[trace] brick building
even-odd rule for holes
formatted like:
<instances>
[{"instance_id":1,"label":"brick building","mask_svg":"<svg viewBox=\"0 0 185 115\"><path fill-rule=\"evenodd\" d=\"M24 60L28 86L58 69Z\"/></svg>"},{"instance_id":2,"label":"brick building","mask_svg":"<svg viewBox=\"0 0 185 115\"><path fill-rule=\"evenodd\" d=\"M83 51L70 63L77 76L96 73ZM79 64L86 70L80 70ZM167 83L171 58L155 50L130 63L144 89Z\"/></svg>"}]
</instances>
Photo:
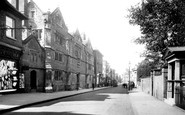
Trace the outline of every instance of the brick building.
<instances>
[{"instance_id":1,"label":"brick building","mask_svg":"<svg viewBox=\"0 0 185 115\"><path fill-rule=\"evenodd\" d=\"M0 11L0 92L15 91L22 88L21 66L20 59L22 55L22 20L28 19L24 15L19 12L20 8L21 8L19 3L17 0L13 2L10 0L9 1L5 0L1 0L0 3L1 4Z\"/></svg>"}]
</instances>

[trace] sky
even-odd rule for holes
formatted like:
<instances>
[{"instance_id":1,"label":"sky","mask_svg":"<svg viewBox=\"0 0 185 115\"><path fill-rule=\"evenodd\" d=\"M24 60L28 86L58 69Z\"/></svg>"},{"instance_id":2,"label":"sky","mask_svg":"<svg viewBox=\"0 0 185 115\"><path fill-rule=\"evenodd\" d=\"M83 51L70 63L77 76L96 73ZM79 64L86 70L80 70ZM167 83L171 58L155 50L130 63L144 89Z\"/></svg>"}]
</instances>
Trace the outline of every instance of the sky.
<instances>
[{"instance_id":1,"label":"sky","mask_svg":"<svg viewBox=\"0 0 185 115\"><path fill-rule=\"evenodd\" d=\"M103 59L108 61L111 66L111 68L115 69L118 74L123 74L128 67L129 61L132 68L144 58L140 57L140 56L144 49L144 46L140 45L136 45L133 41L140 36L140 31L138 26L134 26L129 24L128 18L126 16L129 14L128 9L132 6L138 4L142 0L33 0L41 9L44 13L49 10L52 12L55 8L59 7L62 13L65 22L70 32L75 32L77 28L81 33L85 33L86 35L91 41L93 49L98 49L103 55Z\"/></svg>"}]
</instances>

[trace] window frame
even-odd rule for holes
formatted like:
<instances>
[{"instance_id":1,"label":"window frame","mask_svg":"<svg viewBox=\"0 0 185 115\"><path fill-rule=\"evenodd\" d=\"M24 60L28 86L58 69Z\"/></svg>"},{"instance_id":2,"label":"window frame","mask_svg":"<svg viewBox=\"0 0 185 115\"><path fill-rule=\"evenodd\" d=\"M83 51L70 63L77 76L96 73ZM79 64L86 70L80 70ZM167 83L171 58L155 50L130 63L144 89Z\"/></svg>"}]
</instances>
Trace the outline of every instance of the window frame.
<instances>
[{"instance_id":1,"label":"window frame","mask_svg":"<svg viewBox=\"0 0 185 115\"><path fill-rule=\"evenodd\" d=\"M16 29L15 31L16 24L16 20L10 16L6 15L5 17L6 29L7 27L6 33L6 37L16 40ZM11 26L7 24L7 19L11 19L12 23L11 21L12 25ZM10 34L9 36L7 31L12 31L10 32L11 36ZM12 34L12 32L13 32L13 33ZM12 35L13 35L13 36L12 37Z\"/></svg>"}]
</instances>

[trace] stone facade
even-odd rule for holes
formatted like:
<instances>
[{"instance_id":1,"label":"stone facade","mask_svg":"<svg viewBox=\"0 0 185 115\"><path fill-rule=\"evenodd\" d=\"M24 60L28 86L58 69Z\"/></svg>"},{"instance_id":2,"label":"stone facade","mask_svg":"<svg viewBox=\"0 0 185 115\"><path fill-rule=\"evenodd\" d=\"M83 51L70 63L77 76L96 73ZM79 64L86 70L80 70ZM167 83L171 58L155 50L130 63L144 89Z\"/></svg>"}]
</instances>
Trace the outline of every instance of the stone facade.
<instances>
[{"instance_id":1,"label":"stone facade","mask_svg":"<svg viewBox=\"0 0 185 115\"><path fill-rule=\"evenodd\" d=\"M141 78L141 84L140 82L141 89L142 91L148 94L151 94L151 78L149 77L145 78Z\"/></svg>"},{"instance_id":2,"label":"stone facade","mask_svg":"<svg viewBox=\"0 0 185 115\"><path fill-rule=\"evenodd\" d=\"M67 69L67 57L68 53L66 45L66 41L68 33L68 30L63 19L62 14L59 8L57 8L52 12L43 13L37 5L36 5L32 0L27 3L27 8L26 12L29 17L29 19L26 24L27 28L31 28L31 32L30 30L26 31L27 35L32 35L36 36L37 39L42 47L44 48L45 52L45 66L46 70L45 77L46 78L45 82L45 90L48 91L58 91L65 90L66 79Z\"/></svg>"},{"instance_id":3,"label":"stone facade","mask_svg":"<svg viewBox=\"0 0 185 115\"><path fill-rule=\"evenodd\" d=\"M44 50L45 55L44 57L45 73L40 77L45 79L45 91L47 92L67 90L72 90L82 88L91 88L93 81L95 84L95 75L94 70L95 72L94 65L96 64L97 75L99 76L98 81L102 73L102 55L100 52L94 53L90 40L85 37L85 35L81 35L78 30L74 34L69 34L61 12L59 8L56 8L53 12L49 12L43 13L39 7L35 4L33 0L31 0L28 2L25 0L24 7L24 14L28 16L30 19L24 22L24 26L28 29L23 32L23 40L25 40L28 36L33 35L39 42L41 46ZM26 86L30 86L30 82L28 78L26 81ZM94 54L96 54L97 63L94 63ZM27 76L31 76L28 73ZM29 91L32 88L28 88Z\"/></svg>"},{"instance_id":4,"label":"stone facade","mask_svg":"<svg viewBox=\"0 0 185 115\"><path fill-rule=\"evenodd\" d=\"M32 35L31 34L28 38L23 41L23 45L24 49L23 48L22 65L22 70L24 74L25 78L25 90L26 92L35 91L44 91L45 81L44 77L45 71L45 62L44 64L45 55L44 50L40 45L36 37Z\"/></svg>"},{"instance_id":5,"label":"stone facade","mask_svg":"<svg viewBox=\"0 0 185 115\"><path fill-rule=\"evenodd\" d=\"M94 59L94 67L95 81L95 86L99 86L100 84L100 80L102 76L103 70L103 56L100 51L96 50L93 51Z\"/></svg>"},{"instance_id":6,"label":"stone facade","mask_svg":"<svg viewBox=\"0 0 185 115\"><path fill-rule=\"evenodd\" d=\"M152 78L151 83L152 81L151 86L152 84L151 89L152 87L151 91L151 95L152 95L158 99L163 100L164 100L165 97L166 99L167 87L167 83L166 85L167 79L167 73L168 75L167 69L163 68L161 69L156 69L151 72L151 80Z\"/></svg>"},{"instance_id":7,"label":"stone facade","mask_svg":"<svg viewBox=\"0 0 185 115\"><path fill-rule=\"evenodd\" d=\"M81 88L87 88L88 85L89 87L89 80L87 74L87 67L86 69L87 64L86 59L87 61L86 56L86 54L85 45L84 45L80 34L78 30L73 34L74 35L69 34L69 39L70 37L69 44L69 51L68 68L69 76L67 77L70 77L69 80L74 79L76 79L76 89ZM75 76L70 76L70 74L77 75ZM70 78L72 77L77 77L75 78ZM88 84L87 86L87 82L88 80ZM67 81L70 82L71 84L71 81Z\"/></svg>"},{"instance_id":8,"label":"stone facade","mask_svg":"<svg viewBox=\"0 0 185 115\"><path fill-rule=\"evenodd\" d=\"M59 8L57 8L51 13L46 14L48 18L46 18L46 22L44 33L45 31L45 40L44 45L46 52L46 61L45 59L46 65L46 73L49 79L46 83L46 87L50 86L48 85L53 85L51 86L54 92L55 91L65 90L66 79L67 71L67 61L68 49L66 43L68 35L68 30L63 19L62 14Z\"/></svg>"},{"instance_id":9,"label":"stone facade","mask_svg":"<svg viewBox=\"0 0 185 115\"><path fill-rule=\"evenodd\" d=\"M27 15L29 19L30 20L26 20L24 23L24 25L26 28L30 28L24 31L23 32L23 40L25 39L32 34L37 38L42 47L44 46L44 34L45 20L45 16L42 10L36 5L34 1L30 0L32 1L28 2L25 1L25 13L24 11L25 15Z\"/></svg>"},{"instance_id":10,"label":"stone facade","mask_svg":"<svg viewBox=\"0 0 185 115\"><path fill-rule=\"evenodd\" d=\"M83 43L85 46L85 50L84 48L86 55L86 88L91 88L92 86L92 84L94 76L94 61L93 50L90 40L86 38L86 37L84 34Z\"/></svg>"}]
</instances>

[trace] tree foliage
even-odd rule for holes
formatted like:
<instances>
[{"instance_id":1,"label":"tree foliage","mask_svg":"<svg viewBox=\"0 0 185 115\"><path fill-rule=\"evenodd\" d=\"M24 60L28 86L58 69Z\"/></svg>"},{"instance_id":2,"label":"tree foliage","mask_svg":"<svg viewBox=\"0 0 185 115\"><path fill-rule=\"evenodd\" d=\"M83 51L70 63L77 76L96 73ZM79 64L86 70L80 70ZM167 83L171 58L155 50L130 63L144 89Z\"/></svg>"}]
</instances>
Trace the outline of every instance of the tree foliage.
<instances>
[{"instance_id":1,"label":"tree foliage","mask_svg":"<svg viewBox=\"0 0 185 115\"><path fill-rule=\"evenodd\" d=\"M141 6L133 6L129 9L130 13L129 16L129 20L130 24L137 25L139 25L141 30L142 35L140 38L136 39L136 43L143 44L145 44L147 50L160 53L163 54L163 50L167 47L172 46L184 46L185 44L185 1L183 0L171 0L171 2L169 2L165 0L157 0L159 1L155 2L154 1L142 3Z\"/></svg>"},{"instance_id":2,"label":"tree foliage","mask_svg":"<svg viewBox=\"0 0 185 115\"><path fill-rule=\"evenodd\" d=\"M152 64L149 60L145 59L147 60L143 60L138 66L137 71L137 76L138 80L141 78L149 77L150 75L150 71L151 71L153 67L153 62Z\"/></svg>"},{"instance_id":3,"label":"tree foliage","mask_svg":"<svg viewBox=\"0 0 185 115\"><path fill-rule=\"evenodd\" d=\"M145 60L139 64L138 69L138 75L139 77L148 75L150 70L156 65L163 63L162 56L165 52L164 52L167 47L176 46L184 46L185 44L185 0L147 0L147 2L143 2L142 4L136 6L132 6L129 10L130 14L128 15L130 24L135 25L139 25L141 30L142 36L136 39L135 42L138 44L143 44L146 46L146 50L147 51L142 54L146 57L146 60Z\"/></svg>"}]
</instances>

